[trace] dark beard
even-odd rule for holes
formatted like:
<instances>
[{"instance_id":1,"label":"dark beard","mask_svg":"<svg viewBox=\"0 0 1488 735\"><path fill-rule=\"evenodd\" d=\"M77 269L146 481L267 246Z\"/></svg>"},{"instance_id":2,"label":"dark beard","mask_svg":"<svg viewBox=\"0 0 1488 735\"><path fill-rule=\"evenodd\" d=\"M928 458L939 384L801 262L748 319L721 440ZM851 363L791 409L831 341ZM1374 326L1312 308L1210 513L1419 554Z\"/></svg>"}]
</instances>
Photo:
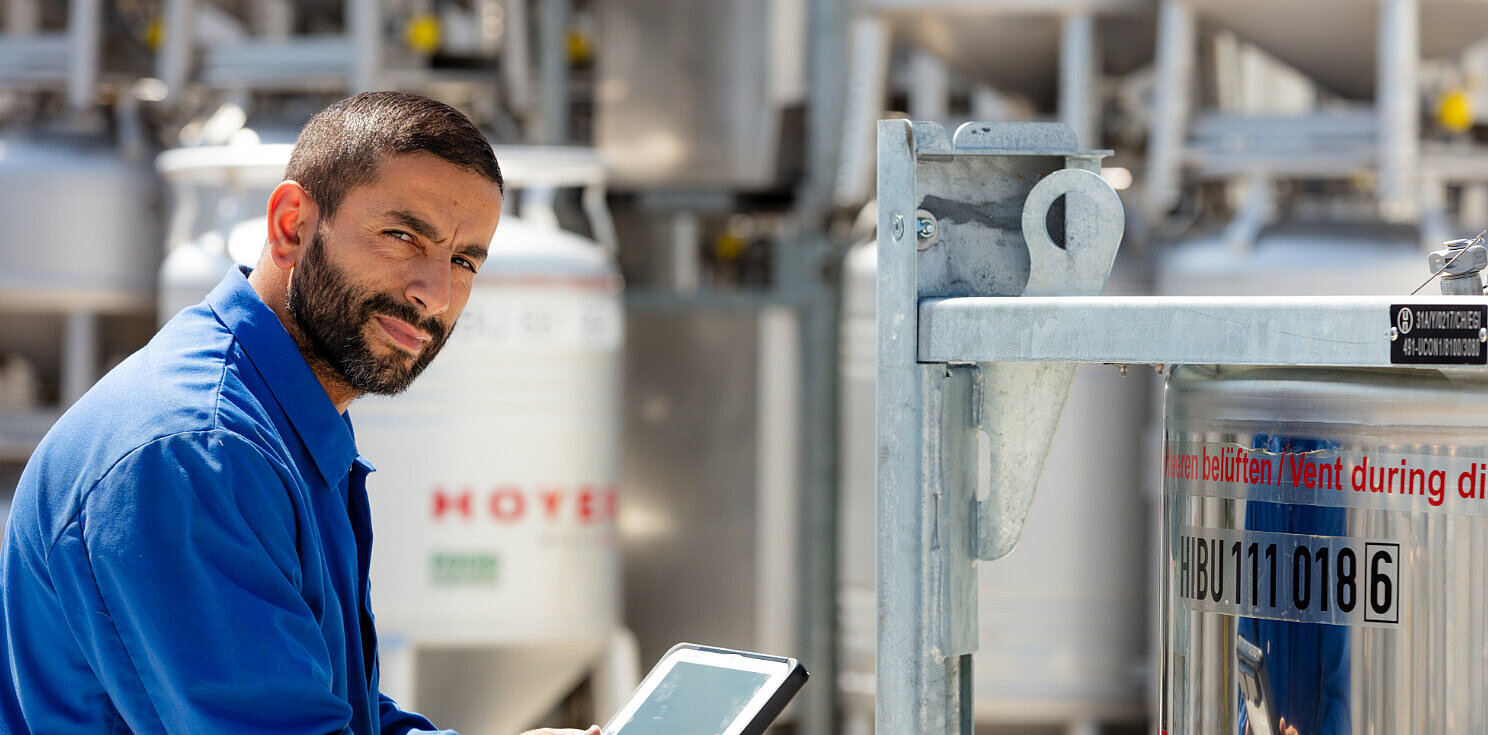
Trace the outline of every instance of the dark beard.
<instances>
[{"instance_id":1,"label":"dark beard","mask_svg":"<svg viewBox=\"0 0 1488 735\"><path fill-rule=\"evenodd\" d=\"M292 273L287 294L286 308L301 333L296 339L312 368L331 370L359 394L393 395L404 391L435 357L449 337L444 325L435 318L422 318L414 307L400 303L384 291L363 298L346 273L328 261L321 232L317 231L306 253ZM376 313L400 319L428 333L432 337L415 359L395 348L390 357L379 357L369 345L363 331Z\"/></svg>"}]
</instances>

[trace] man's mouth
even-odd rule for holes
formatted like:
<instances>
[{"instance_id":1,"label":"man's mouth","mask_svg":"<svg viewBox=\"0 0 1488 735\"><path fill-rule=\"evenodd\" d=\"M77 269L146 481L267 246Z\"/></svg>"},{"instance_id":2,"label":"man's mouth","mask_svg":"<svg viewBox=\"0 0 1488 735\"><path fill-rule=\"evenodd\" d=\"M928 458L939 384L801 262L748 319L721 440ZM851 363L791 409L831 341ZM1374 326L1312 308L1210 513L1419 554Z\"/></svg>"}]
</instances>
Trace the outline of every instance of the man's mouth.
<instances>
[{"instance_id":1,"label":"man's mouth","mask_svg":"<svg viewBox=\"0 0 1488 735\"><path fill-rule=\"evenodd\" d=\"M386 334L397 344L410 352L417 353L431 340L431 336L426 332L422 331L403 321L395 318L378 314L373 317Z\"/></svg>"}]
</instances>

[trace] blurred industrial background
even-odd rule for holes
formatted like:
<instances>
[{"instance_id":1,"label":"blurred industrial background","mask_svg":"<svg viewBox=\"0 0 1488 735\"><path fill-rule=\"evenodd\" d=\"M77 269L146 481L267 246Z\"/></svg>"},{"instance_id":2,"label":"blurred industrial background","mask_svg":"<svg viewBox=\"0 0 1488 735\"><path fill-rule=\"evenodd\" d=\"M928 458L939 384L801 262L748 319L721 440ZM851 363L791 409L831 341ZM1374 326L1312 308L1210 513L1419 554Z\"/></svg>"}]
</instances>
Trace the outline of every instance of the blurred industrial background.
<instances>
[{"instance_id":1,"label":"blurred industrial background","mask_svg":"<svg viewBox=\"0 0 1488 735\"><path fill-rule=\"evenodd\" d=\"M468 735L603 721L660 653L682 640L797 656L813 678L776 728L805 735L872 733L874 680L874 120L897 115L955 125L968 120L1058 120L1071 126L1083 147L1115 149L1104 173L1127 207L1126 233L1109 294L1406 294L1426 278L1425 250L1488 225L1488 3L1483 0L180 0L1 0L0 40L0 507L7 503L28 453L63 409L180 308L200 298L233 262L253 263L263 240L265 204L301 123L325 104L360 90L398 88L429 94L462 108L489 133L509 178L508 206L490 263L450 349L405 397L353 406L363 450L381 470L371 480L378 544L374 586L388 692ZM1138 732L1151 721L1155 473L1153 372L1092 365L1080 370L1018 550L981 568L981 645L973 676L978 728L987 732ZM451 438L483 447L475 456L447 457Z\"/></svg>"}]
</instances>

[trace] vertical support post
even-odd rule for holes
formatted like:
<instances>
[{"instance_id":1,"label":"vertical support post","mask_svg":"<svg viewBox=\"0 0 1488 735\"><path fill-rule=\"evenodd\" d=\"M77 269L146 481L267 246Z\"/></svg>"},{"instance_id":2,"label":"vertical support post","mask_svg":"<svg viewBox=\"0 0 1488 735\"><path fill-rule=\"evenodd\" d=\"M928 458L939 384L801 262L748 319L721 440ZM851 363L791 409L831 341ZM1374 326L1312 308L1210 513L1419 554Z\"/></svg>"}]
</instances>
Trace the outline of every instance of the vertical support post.
<instances>
[{"instance_id":1,"label":"vertical support post","mask_svg":"<svg viewBox=\"0 0 1488 735\"><path fill-rule=\"evenodd\" d=\"M1086 148L1096 147L1099 143L1097 125L1099 59L1094 14L1088 8L1072 12L1062 19L1059 59L1058 119L1074 130L1079 145Z\"/></svg>"},{"instance_id":2,"label":"vertical support post","mask_svg":"<svg viewBox=\"0 0 1488 735\"><path fill-rule=\"evenodd\" d=\"M92 105L97 85L100 60L102 9L102 0L70 0L69 5L68 32L70 51L67 96L68 106L75 111L86 110Z\"/></svg>"},{"instance_id":3,"label":"vertical support post","mask_svg":"<svg viewBox=\"0 0 1488 735\"><path fill-rule=\"evenodd\" d=\"M879 613L877 640L876 732L888 733L919 732L923 709L944 708L944 702L934 703L919 699L922 655L915 632L923 627L922 605L925 590L917 553L920 530L919 493L905 490L919 487L919 419L922 401L916 357L916 284L914 224L914 162L910 126L892 121L878 122L878 263L877 478L877 602Z\"/></svg>"},{"instance_id":4,"label":"vertical support post","mask_svg":"<svg viewBox=\"0 0 1488 735\"><path fill-rule=\"evenodd\" d=\"M1150 215L1163 215L1178 202L1186 122L1189 115L1190 85L1194 59L1195 23L1192 9L1182 0L1161 0L1158 16L1153 105L1148 147L1146 203Z\"/></svg>"},{"instance_id":5,"label":"vertical support post","mask_svg":"<svg viewBox=\"0 0 1488 735\"><path fill-rule=\"evenodd\" d=\"M969 690L970 656L947 655L941 644L948 615L941 603L945 590L944 565L925 553L938 521L935 500L926 493L935 469L925 466L925 422L939 420L940 405L936 372L945 368L917 363L917 267L915 162L912 131L907 121L880 121L878 131L878 252L877 493L877 601L879 616L877 655L876 732L944 734L969 731L970 703L961 696Z\"/></svg>"},{"instance_id":6,"label":"vertical support post","mask_svg":"<svg viewBox=\"0 0 1488 735\"><path fill-rule=\"evenodd\" d=\"M1376 103L1379 120L1379 164L1377 197L1385 218L1395 221L1408 221L1415 218L1419 208L1416 191L1419 128L1416 99L1419 46L1418 0L1382 0L1380 6L1377 63L1377 82Z\"/></svg>"},{"instance_id":7,"label":"vertical support post","mask_svg":"<svg viewBox=\"0 0 1488 735\"><path fill-rule=\"evenodd\" d=\"M835 683L838 679L838 575L837 556L839 547L838 513L837 444L838 309L840 290L832 265L842 260L832 241L820 234L805 233L801 237L774 242L776 293L800 315L793 348L798 357L791 365L798 375L793 403L798 464L792 468L799 475L799 490L792 498L797 516L795 554L790 561L798 579L794 612L796 649L815 680ZM836 724L837 687L828 685L815 691L805 690L796 698L797 732L801 735L826 735L840 731ZM759 442L762 452L770 441L762 433ZM771 309L766 309L761 317L768 320Z\"/></svg>"},{"instance_id":8,"label":"vertical support post","mask_svg":"<svg viewBox=\"0 0 1488 735\"><path fill-rule=\"evenodd\" d=\"M4 34L13 37L23 37L39 32L41 24L40 16L41 12L39 0L10 0L6 4L4 10Z\"/></svg>"},{"instance_id":9,"label":"vertical support post","mask_svg":"<svg viewBox=\"0 0 1488 735\"><path fill-rule=\"evenodd\" d=\"M569 115L568 110L568 76L565 37L569 20L571 0L541 0L539 24L539 63L541 79L539 123L535 131L537 144L559 145L568 142Z\"/></svg>"},{"instance_id":10,"label":"vertical support post","mask_svg":"<svg viewBox=\"0 0 1488 735\"><path fill-rule=\"evenodd\" d=\"M845 97L836 182L832 203L839 206L857 206L870 198L871 173L874 163L876 125L887 95L890 48L890 34L884 21L870 14L857 14L850 21L846 70Z\"/></svg>"},{"instance_id":11,"label":"vertical support post","mask_svg":"<svg viewBox=\"0 0 1488 735\"><path fill-rule=\"evenodd\" d=\"M257 0L249 9L250 21L249 25L254 35L259 38L277 40L288 40L294 31L294 8L290 0Z\"/></svg>"},{"instance_id":12,"label":"vertical support post","mask_svg":"<svg viewBox=\"0 0 1488 735\"><path fill-rule=\"evenodd\" d=\"M945 122L949 117L950 73L944 62L927 50L915 49L910 52L909 67L910 84L907 91L909 114L912 119Z\"/></svg>"},{"instance_id":13,"label":"vertical support post","mask_svg":"<svg viewBox=\"0 0 1488 735\"><path fill-rule=\"evenodd\" d=\"M65 408L81 398L97 379L98 355L98 316L92 312L79 310L67 313L63 337L62 370L60 392L61 403Z\"/></svg>"},{"instance_id":14,"label":"vertical support post","mask_svg":"<svg viewBox=\"0 0 1488 735\"><path fill-rule=\"evenodd\" d=\"M381 32L381 0L348 0L346 6L347 30L351 40L352 56L350 61L349 80L353 92L362 92L374 90L380 87Z\"/></svg>"},{"instance_id":15,"label":"vertical support post","mask_svg":"<svg viewBox=\"0 0 1488 735\"><path fill-rule=\"evenodd\" d=\"M809 0L808 9L807 61L806 68L808 104L806 108L806 165L804 178L800 187L797 208L804 226L812 228L824 228L831 209L841 153L840 142L844 136L845 112L848 105L848 79L842 72L848 62L847 40L848 24L844 0ZM777 8L773 14L782 14Z\"/></svg>"},{"instance_id":16,"label":"vertical support post","mask_svg":"<svg viewBox=\"0 0 1488 735\"><path fill-rule=\"evenodd\" d=\"M692 210L679 210L672 215L670 231L670 263L669 274L672 290L677 293L695 293L701 287L702 273L699 251L701 236L701 226L698 214Z\"/></svg>"},{"instance_id":17,"label":"vertical support post","mask_svg":"<svg viewBox=\"0 0 1488 735\"><path fill-rule=\"evenodd\" d=\"M799 650L796 610L800 609L797 588L777 583L801 568L800 499L803 493L801 479L803 364L801 351L799 312L783 306L767 306L759 313L756 444L759 458L756 482L756 512L760 528L777 529L781 540L757 545L755 559L757 596L755 602L756 638L768 650Z\"/></svg>"},{"instance_id":18,"label":"vertical support post","mask_svg":"<svg viewBox=\"0 0 1488 735\"><path fill-rule=\"evenodd\" d=\"M531 104L530 51L528 24L528 0L504 0L504 37L502 41L501 64L501 76L508 102L523 120L529 119L527 113ZM528 132L525 137L531 139L532 133Z\"/></svg>"},{"instance_id":19,"label":"vertical support post","mask_svg":"<svg viewBox=\"0 0 1488 735\"><path fill-rule=\"evenodd\" d=\"M166 92L165 100L171 102L178 100L186 81L191 46L194 9L194 0L165 0L163 10L163 29L161 45L157 56L155 74L165 86Z\"/></svg>"}]
</instances>

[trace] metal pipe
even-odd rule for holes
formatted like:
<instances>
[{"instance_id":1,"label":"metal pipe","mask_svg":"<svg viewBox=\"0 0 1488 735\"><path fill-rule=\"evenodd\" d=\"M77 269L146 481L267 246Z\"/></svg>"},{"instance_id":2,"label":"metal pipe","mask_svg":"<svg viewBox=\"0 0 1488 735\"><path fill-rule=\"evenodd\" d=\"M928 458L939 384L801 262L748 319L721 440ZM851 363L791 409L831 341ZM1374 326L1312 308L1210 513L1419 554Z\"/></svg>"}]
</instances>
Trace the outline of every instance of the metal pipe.
<instances>
[{"instance_id":1,"label":"metal pipe","mask_svg":"<svg viewBox=\"0 0 1488 735\"><path fill-rule=\"evenodd\" d=\"M1416 193L1419 127L1416 102L1419 49L1419 10L1417 0L1381 0L1378 38L1376 106L1379 117L1378 166L1378 201L1384 216L1391 221L1406 221L1414 219L1419 209Z\"/></svg>"},{"instance_id":2,"label":"metal pipe","mask_svg":"<svg viewBox=\"0 0 1488 735\"><path fill-rule=\"evenodd\" d=\"M796 637L799 656L815 677L835 685L803 693L796 705L798 734L825 735L837 732L839 618L838 613L839 497L837 440L838 412L838 352L840 288L832 266L842 261L834 242L820 233L805 233L801 239L772 242L776 265L775 294L785 304L792 304L799 319L790 349L779 348L780 357L794 357L789 364L796 376L790 412L797 425L790 429L799 447L790 470L799 476L799 490L794 497L797 536ZM759 444L762 449L770 444L762 434ZM761 313L762 320L772 317L768 308Z\"/></svg>"},{"instance_id":3,"label":"metal pipe","mask_svg":"<svg viewBox=\"0 0 1488 735\"><path fill-rule=\"evenodd\" d=\"M250 21L249 25L256 37L277 40L287 40L293 32L294 7L289 0L258 0L249 7Z\"/></svg>"},{"instance_id":4,"label":"metal pipe","mask_svg":"<svg viewBox=\"0 0 1488 735\"><path fill-rule=\"evenodd\" d=\"M618 252L618 237L613 218L608 206L605 186L598 184L592 184L584 187L581 194L581 206L587 217L593 237L608 255L615 257Z\"/></svg>"},{"instance_id":5,"label":"metal pipe","mask_svg":"<svg viewBox=\"0 0 1488 735\"><path fill-rule=\"evenodd\" d=\"M1096 110L1099 102L1098 74L1099 70L1094 13L1086 9L1070 13L1062 19L1059 58L1059 81L1058 100L1060 121L1071 127L1075 132L1080 145L1085 148L1099 147Z\"/></svg>"},{"instance_id":6,"label":"metal pipe","mask_svg":"<svg viewBox=\"0 0 1488 735\"><path fill-rule=\"evenodd\" d=\"M849 69L847 45L848 21L843 0L810 0L808 7L807 78L806 167L797 207L803 224L812 228L823 227L830 212L833 195L836 190L839 161L843 155L841 140L845 131L849 81L842 70Z\"/></svg>"},{"instance_id":7,"label":"metal pipe","mask_svg":"<svg viewBox=\"0 0 1488 735\"><path fill-rule=\"evenodd\" d=\"M164 102L172 102L178 100L186 81L191 47L194 10L194 0L165 0L162 14L163 36L156 61L156 75L165 86Z\"/></svg>"},{"instance_id":8,"label":"metal pipe","mask_svg":"<svg viewBox=\"0 0 1488 735\"><path fill-rule=\"evenodd\" d=\"M1195 24L1193 10L1182 0L1163 0L1159 8L1158 17L1153 98L1148 144L1146 202L1150 217L1160 218L1177 203L1180 193L1183 151L1190 100L1190 85L1194 60Z\"/></svg>"},{"instance_id":9,"label":"metal pipe","mask_svg":"<svg viewBox=\"0 0 1488 735\"><path fill-rule=\"evenodd\" d=\"M757 597L755 601L756 639L765 650L800 650L797 630L798 588L778 583L801 570L800 502L801 492L801 432L802 380L799 336L801 325L795 312L783 306L771 306L761 311L758 328L756 445L759 449L755 507L760 529L772 529L761 533L755 552ZM766 532L774 540L766 541Z\"/></svg>"},{"instance_id":10,"label":"metal pipe","mask_svg":"<svg viewBox=\"0 0 1488 735\"><path fill-rule=\"evenodd\" d=\"M381 10L379 0L348 0L345 8L347 28L352 50L348 75L348 82L353 92L371 91L379 87L381 48Z\"/></svg>"},{"instance_id":11,"label":"metal pipe","mask_svg":"<svg viewBox=\"0 0 1488 735\"><path fill-rule=\"evenodd\" d=\"M39 0L9 0L5 6L5 24L4 31L6 35L15 37L32 35L40 31L40 5Z\"/></svg>"},{"instance_id":12,"label":"metal pipe","mask_svg":"<svg viewBox=\"0 0 1488 735\"><path fill-rule=\"evenodd\" d=\"M701 226L698 214L690 210L680 210L672 215L670 238L670 270L671 286L674 291L680 293L694 293L701 287L701 266L699 253L701 237Z\"/></svg>"},{"instance_id":13,"label":"metal pipe","mask_svg":"<svg viewBox=\"0 0 1488 735\"><path fill-rule=\"evenodd\" d=\"M528 118L524 114L531 105L530 62L530 42L527 21L527 0L506 0L503 26L504 38L502 44L502 77L508 102L521 118Z\"/></svg>"},{"instance_id":14,"label":"metal pipe","mask_svg":"<svg viewBox=\"0 0 1488 735\"><path fill-rule=\"evenodd\" d=\"M870 14L861 14L850 21L848 62L846 68L845 97L841 138L833 202L841 207L859 205L871 198L876 124L882 112L887 94L890 47L890 35L883 20Z\"/></svg>"},{"instance_id":15,"label":"metal pipe","mask_svg":"<svg viewBox=\"0 0 1488 735\"><path fill-rule=\"evenodd\" d=\"M100 57L100 32L102 8L102 0L69 0L68 36L70 49L67 97L69 107L74 110L87 110L93 103L97 85Z\"/></svg>"},{"instance_id":16,"label":"metal pipe","mask_svg":"<svg viewBox=\"0 0 1488 735\"><path fill-rule=\"evenodd\" d=\"M67 314L63 334L62 371L60 389L62 406L70 406L90 388L97 378L98 352L98 326L96 314L86 311L74 311Z\"/></svg>"},{"instance_id":17,"label":"metal pipe","mask_svg":"<svg viewBox=\"0 0 1488 735\"><path fill-rule=\"evenodd\" d=\"M569 115L568 103L569 85L565 39L571 8L571 0L542 0L539 22L539 62L541 78L540 107L537 126L528 134L538 144L561 145L568 141Z\"/></svg>"},{"instance_id":18,"label":"metal pipe","mask_svg":"<svg viewBox=\"0 0 1488 735\"><path fill-rule=\"evenodd\" d=\"M907 91L908 111L912 119L945 122L949 116L950 74L946 66L938 57L923 49L915 48L910 54L908 65L910 79Z\"/></svg>"}]
</instances>

